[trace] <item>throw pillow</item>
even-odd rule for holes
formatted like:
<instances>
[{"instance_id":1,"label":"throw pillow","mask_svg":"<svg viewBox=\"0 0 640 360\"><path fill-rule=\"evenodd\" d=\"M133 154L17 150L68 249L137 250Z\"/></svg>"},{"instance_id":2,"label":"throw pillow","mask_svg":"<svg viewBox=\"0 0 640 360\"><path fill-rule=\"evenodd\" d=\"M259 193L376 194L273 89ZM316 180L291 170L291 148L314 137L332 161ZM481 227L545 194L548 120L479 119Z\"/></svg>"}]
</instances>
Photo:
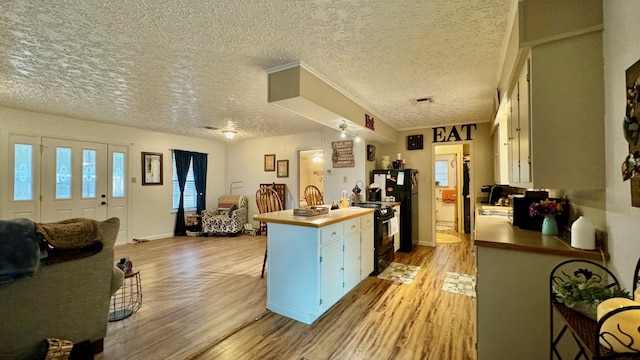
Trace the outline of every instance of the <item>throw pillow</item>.
<instances>
[{"instance_id":1,"label":"throw pillow","mask_svg":"<svg viewBox=\"0 0 640 360\"><path fill-rule=\"evenodd\" d=\"M50 245L54 247L66 249L80 249L89 246L95 241L103 242L103 236L98 226L99 221L85 218L74 218L57 222L47 223L36 223L36 232Z\"/></svg>"},{"instance_id":2,"label":"throw pillow","mask_svg":"<svg viewBox=\"0 0 640 360\"><path fill-rule=\"evenodd\" d=\"M233 211L238 209L238 208L237 204L233 204L233 206L232 204L228 211L228 216L231 217L232 217Z\"/></svg>"}]
</instances>

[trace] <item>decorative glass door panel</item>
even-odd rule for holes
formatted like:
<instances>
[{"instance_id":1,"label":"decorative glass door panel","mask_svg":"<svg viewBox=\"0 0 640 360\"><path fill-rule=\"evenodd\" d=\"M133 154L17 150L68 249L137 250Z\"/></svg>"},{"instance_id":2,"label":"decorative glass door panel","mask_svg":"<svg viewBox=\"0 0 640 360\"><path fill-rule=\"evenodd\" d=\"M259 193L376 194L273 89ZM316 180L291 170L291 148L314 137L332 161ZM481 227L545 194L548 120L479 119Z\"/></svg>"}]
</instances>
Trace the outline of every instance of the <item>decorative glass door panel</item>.
<instances>
[{"instance_id":1,"label":"decorative glass door panel","mask_svg":"<svg viewBox=\"0 0 640 360\"><path fill-rule=\"evenodd\" d=\"M14 184L13 201L28 201L33 200L33 145L29 144L14 144Z\"/></svg>"},{"instance_id":2,"label":"decorative glass door panel","mask_svg":"<svg viewBox=\"0 0 640 360\"><path fill-rule=\"evenodd\" d=\"M42 138L43 153L42 182L41 222L65 220L70 218L81 217L103 220L107 218L108 159L107 145L105 144L48 138Z\"/></svg>"}]
</instances>

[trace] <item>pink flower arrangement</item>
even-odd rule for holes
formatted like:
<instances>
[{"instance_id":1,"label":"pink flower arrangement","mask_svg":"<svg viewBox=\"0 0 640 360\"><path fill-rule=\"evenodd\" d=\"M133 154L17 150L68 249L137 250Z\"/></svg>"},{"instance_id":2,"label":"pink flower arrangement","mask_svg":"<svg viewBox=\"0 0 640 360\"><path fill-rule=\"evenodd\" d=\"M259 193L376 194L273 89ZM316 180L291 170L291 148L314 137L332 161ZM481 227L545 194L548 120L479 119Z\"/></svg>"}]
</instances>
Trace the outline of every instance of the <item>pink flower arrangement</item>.
<instances>
[{"instance_id":1,"label":"pink flower arrangement","mask_svg":"<svg viewBox=\"0 0 640 360\"><path fill-rule=\"evenodd\" d=\"M535 202L531 204L529 209L529 213L531 217L540 216L561 214L563 210L563 207L561 203L557 203L553 200L546 199L539 202Z\"/></svg>"}]
</instances>

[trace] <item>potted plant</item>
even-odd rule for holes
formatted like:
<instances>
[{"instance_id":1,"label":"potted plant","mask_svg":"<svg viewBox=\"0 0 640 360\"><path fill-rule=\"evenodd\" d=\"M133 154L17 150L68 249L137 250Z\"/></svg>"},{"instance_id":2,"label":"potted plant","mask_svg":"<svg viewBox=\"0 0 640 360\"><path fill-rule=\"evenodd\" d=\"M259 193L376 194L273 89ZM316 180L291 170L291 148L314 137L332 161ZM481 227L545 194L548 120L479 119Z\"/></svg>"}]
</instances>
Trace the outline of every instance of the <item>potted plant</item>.
<instances>
[{"instance_id":1,"label":"potted plant","mask_svg":"<svg viewBox=\"0 0 640 360\"><path fill-rule=\"evenodd\" d=\"M629 292L614 284L610 285L599 275L592 272L586 269L580 269L575 272L575 277L553 284L552 289L555 295L555 299L559 302L595 320L597 307L604 300L615 297L631 298Z\"/></svg>"}]
</instances>

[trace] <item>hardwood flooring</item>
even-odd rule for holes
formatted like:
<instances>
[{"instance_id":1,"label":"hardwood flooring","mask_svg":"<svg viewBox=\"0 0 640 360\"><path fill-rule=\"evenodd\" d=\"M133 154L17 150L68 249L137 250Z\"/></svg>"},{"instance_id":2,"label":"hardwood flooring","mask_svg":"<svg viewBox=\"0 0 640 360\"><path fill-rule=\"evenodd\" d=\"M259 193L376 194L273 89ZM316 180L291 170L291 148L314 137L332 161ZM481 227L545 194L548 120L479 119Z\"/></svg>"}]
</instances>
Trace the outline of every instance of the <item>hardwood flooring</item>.
<instances>
[{"instance_id":1,"label":"hardwood flooring","mask_svg":"<svg viewBox=\"0 0 640 360\"><path fill-rule=\"evenodd\" d=\"M98 360L123 359L311 359L431 359L476 360L476 298L441 291L445 275L450 271L474 275L472 254L468 234L465 238L461 243L439 245L435 248L418 246L412 253L396 253L396 262L420 266L420 271L411 284L400 284L372 277L367 278L312 325L306 325L266 310L266 281L259 278L266 237L241 236L234 238L174 238L116 247L116 257L129 256L141 271L143 286L143 307L130 318L109 324L104 353L98 356Z\"/></svg>"}]
</instances>

